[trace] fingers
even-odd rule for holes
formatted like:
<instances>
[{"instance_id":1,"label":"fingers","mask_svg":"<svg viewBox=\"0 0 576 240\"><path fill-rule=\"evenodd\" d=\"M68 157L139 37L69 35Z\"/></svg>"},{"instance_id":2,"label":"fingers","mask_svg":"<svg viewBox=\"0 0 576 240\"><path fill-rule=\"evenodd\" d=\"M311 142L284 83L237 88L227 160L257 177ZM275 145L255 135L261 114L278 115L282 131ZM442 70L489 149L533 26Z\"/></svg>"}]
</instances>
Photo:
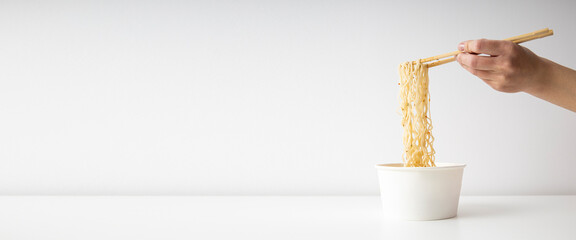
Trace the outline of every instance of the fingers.
<instances>
[{"instance_id":1,"label":"fingers","mask_svg":"<svg viewBox=\"0 0 576 240\"><path fill-rule=\"evenodd\" d=\"M462 67L485 82L495 90L503 92L514 92L523 91L530 83L531 79L538 78L538 65L540 58L528 50L510 41L481 39L462 42L458 46L460 53L456 55L456 59Z\"/></svg>"},{"instance_id":2,"label":"fingers","mask_svg":"<svg viewBox=\"0 0 576 240\"><path fill-rule=\"evenodd\" d=\"M495 72L488 70L481 70L475 69L465 65L461 64L463 68L479 78L487 82L494 80L496 77L497 79L497 75Z\"/></svg>"},{"instance_id":3,"label":"fingers","mask_svg":"<svg viewBox=\"0 0 576 240\"><path fill-rule=\"evenodd\" d=\"M465 53L461 53L456 56L456 60L462 65L467 67L471 69L482 70L494 70L498 68L497 60L495 57L485 56L480 56L475 54Z\"/></svg>"},{"instance_id":4,"label":"fingers","mask_svg":"<svg viewBox=\"0 0 576 240\"><path fill-rule=\"evenodd\" d=\"M510 41L500 40L496 40L480 39L478 40L472 40L463 42L458 45L458 50L464 52L468 53L485 54L493 56L498 56L503 54L507 52L515 44Z\"/></svg>"}]
</instances>

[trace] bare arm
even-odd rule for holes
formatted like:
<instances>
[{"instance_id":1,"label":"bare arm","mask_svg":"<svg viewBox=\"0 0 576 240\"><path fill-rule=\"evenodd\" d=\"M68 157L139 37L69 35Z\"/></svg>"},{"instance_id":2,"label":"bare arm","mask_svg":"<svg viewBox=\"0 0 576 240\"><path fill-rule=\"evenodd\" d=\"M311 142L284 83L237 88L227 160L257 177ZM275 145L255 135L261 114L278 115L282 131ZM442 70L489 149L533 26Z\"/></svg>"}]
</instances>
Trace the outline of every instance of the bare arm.
<instances>
[{"instance_id":1,"label":"bare arm","mask_svg":"<svg viewBox=\"0 0 576 240\"><path fill-rule=\"evenodd\" d=\"M570 110L576 112L576 71L558 64L549 60L538 56L526 48L509 41L480 39L463 42L458 45L458 49L463 52L457 56L456 60L467 70L481 79L496 90L504 92L524 92ZM479 54L486 54L490 56L477 55Z\"/></svg>"}]
</instances>

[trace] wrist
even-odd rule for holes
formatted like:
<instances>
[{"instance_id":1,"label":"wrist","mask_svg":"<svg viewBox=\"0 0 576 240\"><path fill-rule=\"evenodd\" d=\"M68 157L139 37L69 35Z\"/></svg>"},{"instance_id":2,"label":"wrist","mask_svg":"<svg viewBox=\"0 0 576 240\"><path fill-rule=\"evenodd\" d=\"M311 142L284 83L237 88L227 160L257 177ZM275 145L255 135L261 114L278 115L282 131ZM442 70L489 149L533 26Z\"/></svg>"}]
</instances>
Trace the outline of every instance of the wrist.
<instances>
[{"instance_id":1,"label":"wrist","mask_svg":"<svg viewBox=\"0 0 576 240\"><path fill-rule=\"evenodd\" d=\"M539 57L540 63L534 75L532 75L530 83L523 91L532 95L537 96L541 94L546 91L547 86L553 81L554 75L554 63L546 58Z\"/></svg>"}]
</instances>

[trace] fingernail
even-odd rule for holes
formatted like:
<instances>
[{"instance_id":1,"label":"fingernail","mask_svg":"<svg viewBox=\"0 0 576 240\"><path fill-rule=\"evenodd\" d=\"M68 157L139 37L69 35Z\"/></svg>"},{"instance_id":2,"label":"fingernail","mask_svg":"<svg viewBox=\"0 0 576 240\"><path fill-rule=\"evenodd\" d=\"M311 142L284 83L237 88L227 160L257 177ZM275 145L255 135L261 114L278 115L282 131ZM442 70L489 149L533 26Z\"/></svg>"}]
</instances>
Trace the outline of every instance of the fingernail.
<instances>
[{"instance_id":1,"label":"fingernail","mask_svg":"<svg viewBox=\"0 0 576 240\"><path fill-rule=\"evenodd\" d=\"M462 52L466 51L465 50L465 44L466 43L462 42L458 45L458 50Z\"/></svg>"}]
</instances>

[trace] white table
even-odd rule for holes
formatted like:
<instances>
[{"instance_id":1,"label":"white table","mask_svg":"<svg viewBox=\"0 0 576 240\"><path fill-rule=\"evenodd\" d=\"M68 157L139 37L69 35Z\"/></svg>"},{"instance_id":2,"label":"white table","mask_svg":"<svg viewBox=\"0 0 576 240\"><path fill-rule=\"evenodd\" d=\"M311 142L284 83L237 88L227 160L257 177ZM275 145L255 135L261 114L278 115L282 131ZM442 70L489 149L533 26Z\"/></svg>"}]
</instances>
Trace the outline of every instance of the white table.
<instances>
[{"instance_id":1,"label":"white table","mask_svg":"<svg viewBox=\"0 0 576 240\"><path fill-rule=\"evenodd\" d=\"M576 239L576 196L462 196L460 203L459 217L437 221L392 221L383 219L378 196L244 196L240 197L212 196L0 196L0 240L26 239L57 240L80 239L196 239L200 240L209 239L327 239L331 240L346 239L352 240L385 239L544 239Z\"/></svg>"}]
</instances>

